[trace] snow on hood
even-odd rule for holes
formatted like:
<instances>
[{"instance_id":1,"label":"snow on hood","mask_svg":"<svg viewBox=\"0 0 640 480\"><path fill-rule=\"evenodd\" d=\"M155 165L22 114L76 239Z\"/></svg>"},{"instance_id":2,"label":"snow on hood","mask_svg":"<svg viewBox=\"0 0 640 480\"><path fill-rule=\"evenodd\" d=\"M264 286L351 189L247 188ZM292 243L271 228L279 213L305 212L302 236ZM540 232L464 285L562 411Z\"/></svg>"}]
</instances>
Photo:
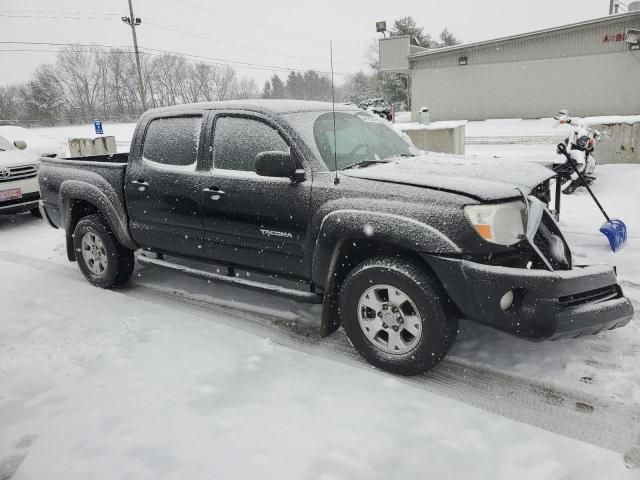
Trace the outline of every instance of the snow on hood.
<instances>
[{"instance_id":1,"label":"snow on hood","mask_svg":"<svg viewBox=\"0 0 640 480\"><path fill-rule=\"evenodd\" d=\"M429 152L416 157L405 158L385 164L379 164L361 168L346 170L340 173L351 177L418 186L460 193L479 200L490 201L519 196L518 187L526 193L555 174L549 169L529 162L519 162L490 158L467 157L463 156Z\"/></svg>"},{"instance_id":2,"label":"snow on hood","mask_svg":"<svg viewBox=\"0 0 640 480\"><path fill-rule=\"evenodd\" d=\"M14 141L20 140L25 142L27 146L26 151L31 151L41 156L45 156L55 154L60 154L60 146L55 142L41 136L28 129L22 127L9 125L10 126L0 126L0 135L13 144Z\"/></svg>"},{"instance_id":3,"label":"snow on hood","mask_svg":"<svg viewBox=\"0 0 640 480\"><path fill-rule=\"evenodd\" d=\"M6 151L0 151L0 168L15 167L29 165L40 165L40 156L32 152L17 150L8 150Z\"/></svg>"}]
</instances>

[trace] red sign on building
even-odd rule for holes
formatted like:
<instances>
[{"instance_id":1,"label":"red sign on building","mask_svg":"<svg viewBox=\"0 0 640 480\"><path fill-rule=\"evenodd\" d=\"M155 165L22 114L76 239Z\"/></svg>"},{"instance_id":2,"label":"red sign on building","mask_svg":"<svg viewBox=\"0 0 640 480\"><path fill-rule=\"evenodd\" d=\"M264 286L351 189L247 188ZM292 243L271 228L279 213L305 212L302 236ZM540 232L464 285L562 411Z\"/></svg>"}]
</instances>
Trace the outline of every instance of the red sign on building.
<instances>
[{"instance_id":1,"label":"red sign on building","mask_svg":"<svg viewBox=\"0 0 640 480\"><path fill-rule=\"evenodd\" d=\"M616 33L612 34L605 34L603 41L603 43L614 42L620 42L624 41L624 33Z\"/></svg>"}]
</instances>

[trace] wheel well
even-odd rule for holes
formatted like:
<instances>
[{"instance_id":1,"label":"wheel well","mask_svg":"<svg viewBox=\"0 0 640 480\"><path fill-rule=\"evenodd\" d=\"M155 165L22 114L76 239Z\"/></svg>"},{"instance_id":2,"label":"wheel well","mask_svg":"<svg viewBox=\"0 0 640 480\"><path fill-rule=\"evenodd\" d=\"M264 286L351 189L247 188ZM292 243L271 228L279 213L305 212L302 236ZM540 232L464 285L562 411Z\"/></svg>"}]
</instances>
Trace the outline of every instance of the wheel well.
<instances>
[{"instance_id":1,"label":"wheel well","mask_svg":"<svg viewBox=\"0 0 640 480\"><path fill-rule=\"evenodd\" d=\"M325 286L325 298L321 323L321 334L325 336L331 334L339 328L340 322L337 305L340 288L350 271L356 266L369 258L382 256L400 258L412 262L428 274L437 278L430 266L415 252L387 242L365 238L344 238L336 247L332 261L331 279Z\"/></svg>"},{"instance_id":2,"label":"wheel well","mask_svg":"<svg viewBox=\"0 0 640 480\"><path fill-rule=\"evenodd\" d=\"M66 236L67 256L70 261L76 261L75 252L73 246L73 233L78 222L83 218L90 215L101 213L97 207L88 201L79 199L70 199L67 215L66 224Z\"/></svg>"}]
</instances>

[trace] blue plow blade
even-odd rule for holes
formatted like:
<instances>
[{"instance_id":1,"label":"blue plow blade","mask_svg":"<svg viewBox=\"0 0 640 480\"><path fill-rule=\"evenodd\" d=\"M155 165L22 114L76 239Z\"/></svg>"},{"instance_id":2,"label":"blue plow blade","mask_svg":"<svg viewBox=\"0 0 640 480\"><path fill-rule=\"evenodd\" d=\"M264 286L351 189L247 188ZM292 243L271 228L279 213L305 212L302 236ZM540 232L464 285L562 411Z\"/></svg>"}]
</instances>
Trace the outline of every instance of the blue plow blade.
<instances>
[{"instance_id":1,"label":"blue plow blade","mask_svg":"<svg viewBox=\"0 0 640 480\"><path fill-rule=\"evenodd\" d=\"M611 250L615 252L621 248L625 243L627 239L627 228L624 222L618 219L613 219L604 223L600 228L600 232L606 236L609 242Z\"/></svg>"}]
</instances>

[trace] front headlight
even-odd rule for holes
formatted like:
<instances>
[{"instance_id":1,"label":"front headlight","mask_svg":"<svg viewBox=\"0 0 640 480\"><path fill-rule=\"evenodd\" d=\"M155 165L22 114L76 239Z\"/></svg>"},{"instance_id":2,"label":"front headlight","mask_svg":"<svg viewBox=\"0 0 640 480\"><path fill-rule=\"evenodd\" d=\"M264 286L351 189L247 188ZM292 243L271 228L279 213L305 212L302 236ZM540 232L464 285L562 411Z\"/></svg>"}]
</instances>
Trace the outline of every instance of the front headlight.
<instances>
[{"instance_id":1,"label":"front headlight","mask_svg":"<svg viewBox=\"0 0 640 480\"><path fill-rule=\"evenodd\" d=\"M465 213L479 235L485 240L492 243L509 246L519 242L525 237L526 213L526 208L522 200L498 204L484 205L471 205L464 208Z\"/></svg>"}]
</instances>

